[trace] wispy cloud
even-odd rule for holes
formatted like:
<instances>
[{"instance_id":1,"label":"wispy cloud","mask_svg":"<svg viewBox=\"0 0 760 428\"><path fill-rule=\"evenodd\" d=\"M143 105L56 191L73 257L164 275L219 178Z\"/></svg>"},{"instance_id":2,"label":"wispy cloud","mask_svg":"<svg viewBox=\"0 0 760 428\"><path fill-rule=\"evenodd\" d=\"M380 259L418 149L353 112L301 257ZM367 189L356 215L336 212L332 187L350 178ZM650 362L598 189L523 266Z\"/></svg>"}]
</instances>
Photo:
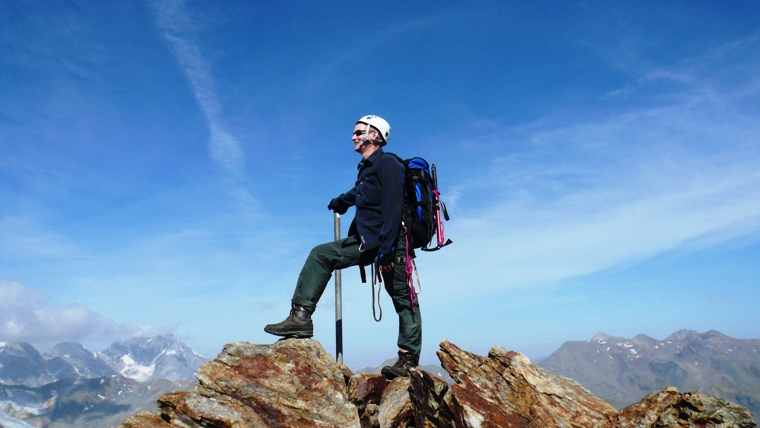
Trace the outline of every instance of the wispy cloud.
<instances>
[{"instance_id":1,"label":"wispy cloud","mask_svg":"<svg viewBox=\"0 0 760 428\"><path fill-rule=\"evenodd\" d=\"M106 318L78 304L59 306L51 304L49 296L16 283L0 280L0 340L15 342L29 342L35 344L50 345L64 341L90 341L109 342L135 336L153 335L162 332L151 328L121 324Z\"/></svg>"},{"instance_id":2,"label":"wispy cloud","mask_svg":"<svg viewBox=\"0 0 760 428\"><path fill-rule=\"evenodd\" d=\"M478 214L471 212L449 228L456 243L440 260L442 270L457 277L452 286L463 281L480 290L546 284L636 262L672 251L701 248L760 233L760 146L760 119L749 100L760 99L757 80L745 75L741 85L722 80L742 73L743 65L738 63L734 74L723 63L711 58L704 63L647 72L646 80L675 80L677 86L639 103L637 107L601 119L593 118L571 126L553 126L544 119L540 124L491 136L502 148L506 133L511 138L510 145L520 150L493 160L489 171L477 175L478 179L460 186L460 206L467 203L462 200L490 198L494 203ZM454 264L467 266L467 275L449 272L446 267Z\"/></svg>"},{"instance_id":3,"label":"wispy cloud","mask_svg":"<svg viewBox=\"0 0 760 428\"><path fill-rule=\"evenodd\" d=\"M223 111L216 94L213 75L207 62L204 58L200 49L193 39L194 29L192 20L184 5L182 0L157 0L152 2L157 16L157 25L162 34L168 42L183 71L188 79L197 101L208 123L210 132L209 150L212 158L225 172L231 178L235 180L242 180L245 166L244 154L238 139L225 130Z\"/></svg>"}]
</instances>

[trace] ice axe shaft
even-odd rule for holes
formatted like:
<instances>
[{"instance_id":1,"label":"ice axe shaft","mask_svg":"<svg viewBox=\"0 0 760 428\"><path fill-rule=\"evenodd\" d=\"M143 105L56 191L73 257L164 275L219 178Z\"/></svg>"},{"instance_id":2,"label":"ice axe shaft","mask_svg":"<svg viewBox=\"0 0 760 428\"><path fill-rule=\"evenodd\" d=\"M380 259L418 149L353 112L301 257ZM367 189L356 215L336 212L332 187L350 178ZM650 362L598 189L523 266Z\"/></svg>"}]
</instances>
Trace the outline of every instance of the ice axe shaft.
<instances>
[{"instance_id":1,"label":"ice axe shaft","mask_svg":"<svg viewBox=\"0 0 760 428\"><path fill-rule=\"evenodd\" d=\"M335 324L336 328L336 360L339 364L343 364L343 342L342 319L342 284L341 271L338 269L335 273L335 312L336 320ZM337 240L341 239L340 220L340 216L338 213L334 213L334 239Z\"/></svg>"}]
</instances>

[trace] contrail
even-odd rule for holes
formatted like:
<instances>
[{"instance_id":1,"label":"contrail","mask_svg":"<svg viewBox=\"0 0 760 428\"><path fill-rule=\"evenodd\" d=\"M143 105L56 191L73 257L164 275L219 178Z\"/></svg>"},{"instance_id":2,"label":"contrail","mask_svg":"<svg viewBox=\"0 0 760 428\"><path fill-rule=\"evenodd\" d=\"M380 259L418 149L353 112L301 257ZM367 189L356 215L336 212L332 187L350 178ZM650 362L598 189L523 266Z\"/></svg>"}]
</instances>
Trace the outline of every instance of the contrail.
<instances>
[{"instance_id":1,"label":"contrail","mask_svg":"<svg viewBox=\"0 0 760 428\"><path fill-rule=\"evenodd\" d=\"M198 47L192 40L192 23L190 17L184 9L183 0L154 0L152 4L157 15L157 25L165 38L169 42L174 54L187 77L200 107L208 123L210 131L209 151L215 162L232 178L236 180L242 178L245 164L244 156L237 139L224 130L221 107L214 89L214 82L212 74Z\"/></svg>"}]
</instances>

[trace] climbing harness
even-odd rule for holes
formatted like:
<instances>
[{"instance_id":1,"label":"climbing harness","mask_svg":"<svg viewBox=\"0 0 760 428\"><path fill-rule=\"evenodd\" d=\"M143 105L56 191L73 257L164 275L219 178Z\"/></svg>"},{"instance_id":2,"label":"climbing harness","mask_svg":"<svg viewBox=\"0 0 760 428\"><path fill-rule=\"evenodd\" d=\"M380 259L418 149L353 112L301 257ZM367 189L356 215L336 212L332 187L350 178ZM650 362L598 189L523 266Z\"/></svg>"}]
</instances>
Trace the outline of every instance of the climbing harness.
<instances>
[{"instance_id":1,"label":"climbing harness","mask_svg":"<svg viewBox=\"0 0 760 428\"><path fill-rule=\"evenodd\" d=\"M415 307L414 305L417 300L417 295L421 293L422 289L417 268L414 259L413 250L410 246L408 231L404 223L402 221L402 227L405 239L405 256L406 262L405 266L406 282L409 289L411 306L412 312L415 313ZM415 291L414 285L413 272L416 277L419 291Z\"/></svg>"},{"instance_id":2,"label":"climbing harness","mask_svg":"<svg viewBox=\"0 0 760 428\"><path fill-rule=\"evenodd\" d=\"M412 313L416 313L415 306L417 299L417 295L422 293L422 288L417 267L414 258L413 250L410 246L408 230L402 221L402 229L404 234L405 244L405 254L402 261L400 257L396 258L396 263L405 263L405 270L406 282L409 292ZM375 306L375 286L383 281L379 266L378 257L372 264L372 303L373 317L376 322L380 322L382 318L382 309L380 303L380 287L377 288L377 305L379 312L379 318ZM415 289L414 280L415 276L417 283L417 289Z\"/></svg>"}]
</instances>

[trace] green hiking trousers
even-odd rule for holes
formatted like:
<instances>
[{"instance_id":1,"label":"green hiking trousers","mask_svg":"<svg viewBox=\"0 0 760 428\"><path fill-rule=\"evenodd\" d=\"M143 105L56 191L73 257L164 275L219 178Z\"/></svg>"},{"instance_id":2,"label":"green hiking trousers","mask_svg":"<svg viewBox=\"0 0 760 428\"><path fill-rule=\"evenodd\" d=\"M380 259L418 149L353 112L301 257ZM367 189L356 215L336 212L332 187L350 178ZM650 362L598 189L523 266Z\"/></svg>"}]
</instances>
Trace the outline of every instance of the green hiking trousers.
<instances>
[{"instance_id":1,"label":"green hiking trousers","mask_svg":"<svg viewBox=\"0 0 760 428\"><path fill-rule=\"evenodd\" d=\"M318 245L312 249L300 273L292 300L294 304L305 307L312 314L316 308L317 304L332 276L333 271L359 265L364 266L371 264L377 255L377 249L365 251L360 251L360 242L354 236ZM405 262L396 263L392 272L382 274L384 285L393 302L394 307L399 319L399 330L397 344L399 349L410 352L416 359L420 356L422 338L420 309L417 301L412 305L408 286L406 282ZM402 233L397 246L397 257L405 254L405 240Z\"/></svg>"}]
</instances>

